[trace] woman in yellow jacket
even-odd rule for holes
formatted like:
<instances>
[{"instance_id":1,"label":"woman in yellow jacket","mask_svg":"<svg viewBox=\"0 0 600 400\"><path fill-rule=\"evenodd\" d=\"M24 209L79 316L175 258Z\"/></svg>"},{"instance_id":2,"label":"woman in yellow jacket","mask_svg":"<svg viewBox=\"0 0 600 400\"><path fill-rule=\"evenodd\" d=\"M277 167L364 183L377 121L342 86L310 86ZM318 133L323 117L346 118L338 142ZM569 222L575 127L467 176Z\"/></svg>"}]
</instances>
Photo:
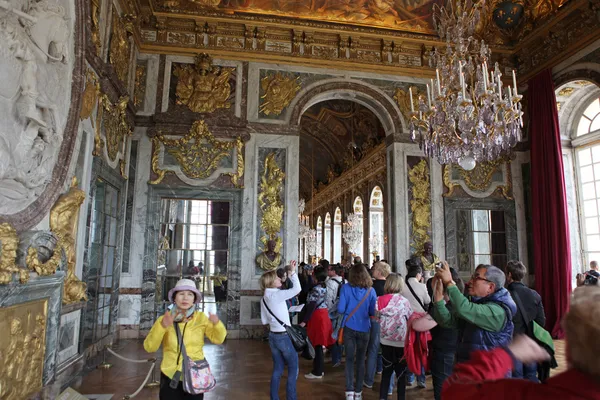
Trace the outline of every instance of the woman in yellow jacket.
<instances>
[{"instance_id":1,"label":"woman in yellow jacket","mask_svg":"<svg viewBox=\"0 0 600 400\"><path fill-rule=\"evenodd\" d=\"M200 302L201 296L193 281L188 279L180 279L168 295L169 301L174 302L175 306L156 321L144 342L144 349L150 353L156 352L162 344L163 348L163 359L161 365L161 382L159 400L176 400L180 399L193 400L203 399L203 394L193 395L184 392L182 382L183 378L182 371L182 364L183 356L176 331L173 323L178 323L180 334L182 335L188 357L195 361L204 359L203 347L205 334L213 344L222 344L227 334L226 328L216 315L212 314L208 317L203 312L196 312L195 305ZM171 383L178 381L175 388L171 388Z\"/></svg>"}]
</instances>

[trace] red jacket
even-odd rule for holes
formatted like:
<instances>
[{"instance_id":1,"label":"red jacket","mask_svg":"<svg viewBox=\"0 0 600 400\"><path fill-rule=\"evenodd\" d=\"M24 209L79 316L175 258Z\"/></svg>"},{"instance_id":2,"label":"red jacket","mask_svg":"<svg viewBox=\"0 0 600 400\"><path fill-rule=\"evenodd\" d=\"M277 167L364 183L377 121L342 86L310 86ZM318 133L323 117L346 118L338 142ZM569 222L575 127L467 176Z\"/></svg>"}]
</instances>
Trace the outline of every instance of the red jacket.
<instances>
[{"instance_id":1,"label":"red jacket","mask_svg":"<svg viewBox=\"0 0 600 400\"><path fill-rule=\"evenodd\" d=\"M544 399L571 400L600 400L600 382L588 375L575 369L570 369L549 379L543 384L520 379L502 379L513 367L513 359L507 351L501 348L490 351L479 351L473 353L469 362L458 364L454 367L454 372L444 383L442 398L446 400L470 400L481 399L490 400L503 399L517 400L521 399L528 400Z\"/></svg>"}]
</instances>

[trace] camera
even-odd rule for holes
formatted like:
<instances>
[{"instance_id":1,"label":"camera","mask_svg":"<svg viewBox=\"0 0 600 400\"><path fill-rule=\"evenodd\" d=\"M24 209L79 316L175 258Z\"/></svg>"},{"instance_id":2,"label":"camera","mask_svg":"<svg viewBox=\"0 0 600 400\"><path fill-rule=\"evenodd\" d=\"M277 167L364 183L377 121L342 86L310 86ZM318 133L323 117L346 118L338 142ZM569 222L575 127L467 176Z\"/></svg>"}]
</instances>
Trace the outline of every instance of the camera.
<instances>
[{"instance_id":1,"label":"camera","mask_svg":"<svg viewBox=\"0 0 600 400\"><path fill-rule=\"evenodd\" d=\"M438 262L440 263L437 263L434 265L436 269L441 269L443 265L442 262Z\"/></svg>"}]
</instances>

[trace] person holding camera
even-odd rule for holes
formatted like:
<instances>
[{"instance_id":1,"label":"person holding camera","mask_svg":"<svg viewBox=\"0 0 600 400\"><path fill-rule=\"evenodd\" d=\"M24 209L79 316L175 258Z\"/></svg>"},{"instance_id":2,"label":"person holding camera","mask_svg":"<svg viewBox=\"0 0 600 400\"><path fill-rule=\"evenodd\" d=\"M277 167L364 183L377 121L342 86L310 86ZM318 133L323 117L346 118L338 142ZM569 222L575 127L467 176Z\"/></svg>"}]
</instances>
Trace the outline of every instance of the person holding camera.
<instances>
[{"instance_id":1,"label":"person holding camera","mask_svg":"<svg viewBox=\"0 0 600 400\"><path fill-rule=\"evenodd\" d=\"M600 285L600 270L597 261L590 261L590 271L588 271L583 274L577 274L576 279L577 277L577 288L586 285Z\"/></svg>"}]
</instances>

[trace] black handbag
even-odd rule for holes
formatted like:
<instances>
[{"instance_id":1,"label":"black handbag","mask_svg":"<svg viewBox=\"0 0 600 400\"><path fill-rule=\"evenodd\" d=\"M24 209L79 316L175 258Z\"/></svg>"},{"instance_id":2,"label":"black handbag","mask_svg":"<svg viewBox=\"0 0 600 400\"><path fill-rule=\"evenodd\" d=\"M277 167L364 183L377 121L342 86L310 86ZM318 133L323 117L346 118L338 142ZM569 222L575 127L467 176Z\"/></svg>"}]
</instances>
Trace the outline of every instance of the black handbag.
<instances>
[{"instance_id":1,"label":"black handbag","mask_svg":"<svg viewBox=\"0 0 600 400\"><path fill-rule=\"evenodd\" d=\"M263 303L270 314L283 326L287 333L294 347L297 352L303 352L302 356L305 358L304 352L305 348L310 347L307 351L307 355L310 355L310 348L312 348L312 358L308 358L313 360L314 356L314 349L310 340L307 335L306 330L304 327L297 325L287 325L276 316L274 314L267 305L263 297Z\"/></svg>"}]
</instances>

